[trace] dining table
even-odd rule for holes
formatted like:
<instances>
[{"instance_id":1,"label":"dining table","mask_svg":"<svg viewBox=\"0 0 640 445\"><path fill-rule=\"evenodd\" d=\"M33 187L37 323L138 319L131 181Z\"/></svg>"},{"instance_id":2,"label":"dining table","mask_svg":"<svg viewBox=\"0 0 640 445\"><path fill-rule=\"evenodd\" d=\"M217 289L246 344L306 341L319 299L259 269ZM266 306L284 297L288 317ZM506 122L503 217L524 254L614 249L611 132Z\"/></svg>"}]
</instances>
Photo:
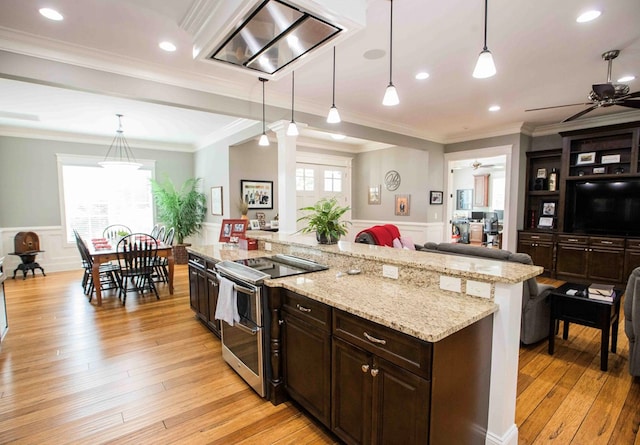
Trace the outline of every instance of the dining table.
<instances>
[{"instance_id":1,"label":"dining table","mask_svg":"<svg viewBox=\"0 0 640 445\"><path fill-rule=\"evenodd\" d=\"M87 246L93 261L92 270L92 278L96 294L96 300L97 306L102 306L102 295L100 283L100 265L112 261L118 261L116 246L112 244L106 245L95 244L88 241ZM174 281L174 263L173 246L158 241L157 252L158 257L168 258L168 280L169 292L172 296L174 292L173 279Z\"/></svg>"}]
</instances>

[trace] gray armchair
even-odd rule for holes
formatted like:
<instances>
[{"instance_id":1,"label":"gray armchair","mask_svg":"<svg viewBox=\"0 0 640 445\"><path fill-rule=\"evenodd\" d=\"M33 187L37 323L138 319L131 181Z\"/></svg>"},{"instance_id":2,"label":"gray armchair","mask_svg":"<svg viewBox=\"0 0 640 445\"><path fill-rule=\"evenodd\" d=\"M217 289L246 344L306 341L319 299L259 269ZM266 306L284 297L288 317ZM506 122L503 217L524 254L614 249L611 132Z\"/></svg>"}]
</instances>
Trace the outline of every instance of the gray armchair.
<instances>
[{"instance_id":1,"label":"gray armchair","mask_svg":"<svg viewBox=\"0 0 640 445\"><path fill-rule=\"evenodd\" d=\"M625 326L625 332L629 341L629 371L632 376L640 377L640 344L637 342L640 335L640 267L633 270L630 275L627 284L625 292L624 308Z\"/></svg>"}]
</instances>

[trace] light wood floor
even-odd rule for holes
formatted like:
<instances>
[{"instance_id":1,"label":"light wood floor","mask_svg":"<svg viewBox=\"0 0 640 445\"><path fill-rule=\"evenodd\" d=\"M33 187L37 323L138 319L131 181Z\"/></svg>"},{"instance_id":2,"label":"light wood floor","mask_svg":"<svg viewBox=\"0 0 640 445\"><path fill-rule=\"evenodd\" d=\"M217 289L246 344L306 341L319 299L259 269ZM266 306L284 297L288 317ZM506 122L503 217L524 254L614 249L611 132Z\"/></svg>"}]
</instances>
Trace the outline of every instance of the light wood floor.
<instances>
[{"instance_id":1,"label":"light wood floor","mask_svg":"<svg viewBox=\"0 0 640 445\"><path fill-rule=\"evenodd\" d=\"M289 403L275 407L259 398L220 358L220 342L195 319L189 307L186 266L177 266L175 292L172 297L162 285L160 302L153 296L138 297L131 293L124 308L114 295L107 291L102 309L87 302L79 283L81 272L52 273L25 280L7 280L6 287L10 331L0 348L0 443L18 444L103 443L166 444L172 443L257 444L327 444L335 442L335 438ZM609 354L609 373L599 371L599 331L572 325L569 340L557 339L555 356L546 354L546 342L522 349L518 387L517 416L521 444L554 442L560 444L640 444L640 383L631 379L627 372L628 343L621 324L617 354Z\"/></svg>"}]
</instances>

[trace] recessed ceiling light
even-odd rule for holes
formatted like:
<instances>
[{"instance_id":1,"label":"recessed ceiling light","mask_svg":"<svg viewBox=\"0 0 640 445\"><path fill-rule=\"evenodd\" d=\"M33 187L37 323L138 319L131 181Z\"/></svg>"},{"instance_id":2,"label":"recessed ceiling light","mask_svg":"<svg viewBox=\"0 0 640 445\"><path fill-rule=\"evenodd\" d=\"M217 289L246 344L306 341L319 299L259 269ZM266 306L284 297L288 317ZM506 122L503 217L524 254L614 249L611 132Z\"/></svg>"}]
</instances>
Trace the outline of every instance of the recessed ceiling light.
<instances>
[{"instance_id":1,"label":"recessed ceiling light","mask_svg":"<svg viewBox=\"0 0 640 445\"><path fill-rule=\"evenodd\" d=\"M375 60L383 57L386 53L384 50L380 49L373 49L365 52L363 55L364 58L370 60Z\"/></svg>"},{"instance_id":2,"label":"recessed ceiling light","mask_svg":"<svg viewBox=\"0 0 640 445\"><path fill-rule=\"evenodd\" d=\"M489 107L488 110L494 112L498 111L502 108L498 105L493 105Z\"/></svg>"},{"instance_id":3,"label":"recessed ceiling light","mask_svg":"<svg viewBox=\"0 0 640 445\"><path fill-rule=\"evenodd\" d=\"M346 136L342 134L331 134L331 137L335 140L342 140L346 138Z\"/></svg>"},{"instance_id":4,"label":"recessed ceiling light","mask_svg":"<svg viewBox=\"0 0 640 445\"><path fill-rule=\"evenodd\" d=\"M423 80L429 78L429 73L425 72L420 72L416 74L415 77L418 80Z\"/></svg>"},{"instance_id":5,"label":"recessed ceiling light","mask_svg":"<svg viewBox=\"0 0 640 445\"><path fill-rule=\"evenodd\" d=\"M64 18L59 12L53 9L49 8L41 8L40 10L39 8L39 13L43 16L51 20L58 21L62 21Z\"/></svg>"},{"instance_id":6,"label":"recessed ceiling light","mask_svg":"<svg viewBox=\"0 0 640 445\"><path fill-rule=\"evenodd\" d=\"M172 52L176 51L176 46L172 43L168 41L163 41L159 43L159 47L163 50L168 52Z\"/></svg>"},{"instance_id":7,"label":"recessed ceiling light","mask_svg":"<svg viewBox=\"0 0 640 445\"><path fill-rule=\"evenodd\" d=\"M591 10L583 13L577 17L576 21L579 23L583 23L591 21L597 18L601 15L601 11L595 10Z\"/></svg>"},{"instance_id":8,"label":"recessed ceiling light","mask_svg":"<svg viewBox=\"0 0 640 445\"><path fill-rule=\"evenodd\" d=\"M618 82L629 82L635 79L635 76L631 75L626 75L628 76L624 76L618 79Z\"/></svg>"}]
</instances>

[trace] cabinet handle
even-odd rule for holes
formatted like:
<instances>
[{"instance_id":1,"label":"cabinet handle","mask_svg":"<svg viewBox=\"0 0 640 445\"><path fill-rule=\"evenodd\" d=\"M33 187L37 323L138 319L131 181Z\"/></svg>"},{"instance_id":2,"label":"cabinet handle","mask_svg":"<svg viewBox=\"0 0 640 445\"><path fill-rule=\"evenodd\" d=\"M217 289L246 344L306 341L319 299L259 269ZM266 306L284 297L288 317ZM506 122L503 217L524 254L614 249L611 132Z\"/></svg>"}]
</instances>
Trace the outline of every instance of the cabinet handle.
<instances>
[{"instance_id":1,"label":"cabinet handle","mask_svg":"<svg viewBox=\"0 0 640 445\"><path fill-rule=\"evenodd\" d=\"M571 238L566 241L570 242L578 242L578 239L575 239Z\"/></svg>"},{"instance_id":2,"label":"cabinet handle","mask_svg":"<svg viewBox=\"0 0 640 445\"><path fill-rule=\"evenodd\" d=\"M372 336L366 332L363 333L363 334L365 338L369 341L373 343L381 344L382 345L386 345L386 340L382 339L379 339Z\"/></svg>"},{"instance_id":3,"label":"cabinet handle","mask_svg":"<svg viewBox=\"0 0 640 445\"><path fill-rule=\"evenodd\" d=\"M378 375L379 371L380 370L376 368L372 368L374 369L371 369L370 374L371 372L372 377L376 377Z\"/></svg>"},{"instance_id":4,"label":"cabinet handle","mask_svg":"<svg viewBox=\"0 0 640 445\"><path fill-rule=\"evenodd\" d=\"M296 304L297 309L301 311L302 312L309 313L313 310L312 309L304 307L299 304Z\"/></svg>"},{"instance_id":5,"label":"cabinet handle","mask_svg":"<svg viewBox=\"0 0 640 445\"><path fill-rule=\"evenodd\" d=\"M214 287L217 287L218 285L219 284L215 281L211 279L208 280L210 284L211 285Z\"/></svg>"},{"instance_id":6,"label":"cabinet handle","mask_svg":"<svg viewBox=\"0 0 640 445\"><path fill-rule=\"evenodd\" d=\"M538 239L541 237L534 235L532 235L531 238L534 239Z\"/></svg>"},{"instance_id":7,"label":"cabinet handle","mask_svg":"<svg viewBox=\"0 0 640 445\"><path fill-rule=\"evenodd\" d=\"M367 373L369 370L370 366L367 364L363 364L361 367L363 373Z\"/></svg>"},{"instance_id":8,"label":"cabinet handle","mask_svg":"<svg viewBox=\"0 0 640 445\"><path fill-rule=\"evenodd\" d=\"M601 244L605 244L610 245L614 243L610 241L603 241L605 240L601 241Z\"/></svg>"}]
</instances>

